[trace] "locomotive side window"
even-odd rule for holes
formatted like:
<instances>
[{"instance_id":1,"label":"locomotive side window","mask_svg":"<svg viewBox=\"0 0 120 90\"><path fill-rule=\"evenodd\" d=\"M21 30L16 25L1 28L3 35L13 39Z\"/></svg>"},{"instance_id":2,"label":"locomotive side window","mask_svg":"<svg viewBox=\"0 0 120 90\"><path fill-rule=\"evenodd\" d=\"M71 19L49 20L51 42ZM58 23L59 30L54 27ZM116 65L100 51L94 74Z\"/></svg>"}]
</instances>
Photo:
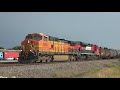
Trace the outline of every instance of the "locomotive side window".
<instances>
[{"instance_id":1,"label":"locomotive side window","mask_svg":"<svg viewBox=\"0 0 120 90\"><path fill-rule=\"evenodd\" d=\"M37 41L40 41L42 38L42 36L38 35L34 35L33 39Z\"/></svg>"},{"instance_id":2,"label":"locomotive side window","mask_svg":"<svg viewBox=\"0 0 120 90\"><path fill-rule=\"evenodd\" d=\"M48 37L46 36L44 36L44 41L48 41Z\"/></svg>"}]
</instances>

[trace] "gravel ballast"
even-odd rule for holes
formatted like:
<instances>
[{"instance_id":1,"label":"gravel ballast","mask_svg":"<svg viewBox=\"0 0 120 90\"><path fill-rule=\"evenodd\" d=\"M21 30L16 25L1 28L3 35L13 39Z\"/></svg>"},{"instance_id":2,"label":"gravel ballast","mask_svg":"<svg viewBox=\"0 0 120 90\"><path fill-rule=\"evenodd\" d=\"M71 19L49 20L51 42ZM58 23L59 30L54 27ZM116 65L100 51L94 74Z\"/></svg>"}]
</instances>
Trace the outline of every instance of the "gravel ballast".
<instances>
[{"instance_id":1,"label":"gravel ballast","mask_svg":"<svg viewBox=\"0 0 120 90\"><path fill-rule=\"evenodd\" d=\"M75 73L81 75L85 74L88 69L93 69L97 67L98 68L102 68L106 67L106 65L110 64L114 64L119 63L118 59L113 59L111 60L104 60L88 61L82 61L74 62L58 63L60 62L56 63L47 64L31 65L15 66L4 67L0 67L0 77L3 78L55 78L60 77L61 79L61 77L65 78L78 77L76 76L71 76L72 72L74 75Z\"/></svg>"}]
</instances>

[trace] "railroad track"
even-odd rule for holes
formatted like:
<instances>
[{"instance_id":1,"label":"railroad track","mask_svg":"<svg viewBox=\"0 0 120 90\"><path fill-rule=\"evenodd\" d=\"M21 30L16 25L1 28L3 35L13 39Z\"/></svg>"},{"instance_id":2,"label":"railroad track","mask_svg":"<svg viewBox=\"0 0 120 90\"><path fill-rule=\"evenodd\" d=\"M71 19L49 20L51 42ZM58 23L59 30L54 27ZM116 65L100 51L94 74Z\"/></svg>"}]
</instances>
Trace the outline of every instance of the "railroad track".
<instances>
[{"instance_id":1,"label":"railroad track","mask_svg":"<svg viewBox=\"0 0 120 90\"><path fill-rule=\"evenodd\" d=\"M37 65L48 64L52 64L65 63L72 62L70 63L75 62L81 62L94 61L103 61L108 60L106 61L111 60L119 60L117 59L104 59L98 60L94 60L88 59L90 60L86 60L72 61L59 61L47 62L48 63L44 62L40 63L39 62L35 63L29 63L21 64L18 62L0 62L0 67L4 67L15 66L19 66L32 65Z\"/></svg>"}]
</instances>

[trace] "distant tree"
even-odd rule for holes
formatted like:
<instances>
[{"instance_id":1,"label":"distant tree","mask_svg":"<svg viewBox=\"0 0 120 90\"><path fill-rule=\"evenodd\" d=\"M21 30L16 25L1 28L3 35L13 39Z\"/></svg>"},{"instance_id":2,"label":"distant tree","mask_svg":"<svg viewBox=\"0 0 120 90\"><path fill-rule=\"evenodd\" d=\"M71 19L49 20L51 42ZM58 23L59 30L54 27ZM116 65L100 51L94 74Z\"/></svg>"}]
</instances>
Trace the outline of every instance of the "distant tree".
<instances>
[{"instance_id":1,"label":"distant tree","mask_svg":"<svg viewBox=\"0 0 120 90\"><path fill-rule=\"evenodd\" d=\"M7 50L12 50L12 48L8 48Z\"/></svg>"},{"instance_id":2,"label":"distant tree","mask_svg":"<svg viewBox=\"0 0 120 90\"><path fill-rule=\"evenodd\" d=\"M21 48L21 46L16 46L11 49L15 50L20 50Z\"/></svg>"},{"instance_id":3,"label":"distant tree","mask_svg":"<svg viewBox=\"0 0 120 90\"><path fill-rule=\"evenodd\" d=\"M4 47L0 47L0 49L4 49Z\"/></svg>"}]
</instances>

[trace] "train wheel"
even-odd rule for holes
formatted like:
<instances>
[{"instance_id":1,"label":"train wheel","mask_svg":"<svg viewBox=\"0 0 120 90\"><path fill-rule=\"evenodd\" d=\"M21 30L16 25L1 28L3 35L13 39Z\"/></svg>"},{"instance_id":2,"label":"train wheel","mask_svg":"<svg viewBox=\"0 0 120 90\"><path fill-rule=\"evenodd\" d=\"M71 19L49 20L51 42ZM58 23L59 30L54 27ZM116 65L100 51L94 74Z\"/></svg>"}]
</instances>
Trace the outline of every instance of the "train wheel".
<instances>
[{"instance_id":1,"label":"train wheel","mask_svg":"<svg viewBox=\"0 0 120 90\"><path fill-rule=\"evenodd\" d=\"M68 60L69 62L72 61L72 56L70 54Z\"/></svg>"},{"instance_id":2,"label":"train wheel","mask_svg":"<svg viewBox=\"0 0 120 90\"><path fill-rule=\"evenodd\" d=\"M49 56L46 56L46 62L50 62L50 60Z\"/></svg>"},{"instance_id":3,"label":"train wheel","mask_svg":"<svg viewBox=\"0 0 120 90\"><path fill-rule=\"evenodd\" d=\"M40 60L40 63L42 63L42 60Z\"/></svg>"},{"instance_id":4,"label":"train wheel","mask_svg":"<svg viewBox=\"0 0 120 90\"><path fill-rule=\"evenodd\" d=\"M73 61L70 59L68 59L68 62Z\"/></svg>"},{"instance_id":5,"label":"train wheel","mask_svg":"<svg viewBox=\"0 0 120 90\"><path fill-rule=\"evenodd\" d=\"M50 62L53 62L54 58L54 56L50 56Z\"/></svg>"},{"instance_id":6,"label":"train wheel","mask_svg":"<svg viewBox=\"0 0 120 90\"><path fill-rule=\"evenodd\" d=\"M40 59L40 63L45 62L46 62L46 56L45 55L41 55Z\"/></svg>"},{"instance_id":7,"label":"train wheel","mask_svg":"<svg viewBox=\"0 0 120 90\"><path fill-rule=\"evenodd\" d=\"M46 59L45 61L47 64L48 60L48 59Z\"/></svg>"},{"instance_id":8,"label":"train wheel","mask_svg":"<svg viewBox=\"0 0 120 90\"><path fill-rule=\"evenodd\" d=\"M48 62L51 62L51 58L52 57L48 56Z\"/></svg>"},{"instance_id":9,"label":"train wheel","mask_svg":"<svg viewBox=\"0 0 120 90\"><path fill-rule=\"evenodd\" d=\"M72 57L72 61L75 61L75 57L73 55Z\"/></svg>"},{"instance_id":10,"label":"train wheel","mask_svg":"<svg viewBox=\"0 0 120 90\"><path fill-rule=\"evenodd\" d=\"M45 60L46 64L48 61L48 57L49 56L45 55Z\"/></svg>"}]
</instances>

